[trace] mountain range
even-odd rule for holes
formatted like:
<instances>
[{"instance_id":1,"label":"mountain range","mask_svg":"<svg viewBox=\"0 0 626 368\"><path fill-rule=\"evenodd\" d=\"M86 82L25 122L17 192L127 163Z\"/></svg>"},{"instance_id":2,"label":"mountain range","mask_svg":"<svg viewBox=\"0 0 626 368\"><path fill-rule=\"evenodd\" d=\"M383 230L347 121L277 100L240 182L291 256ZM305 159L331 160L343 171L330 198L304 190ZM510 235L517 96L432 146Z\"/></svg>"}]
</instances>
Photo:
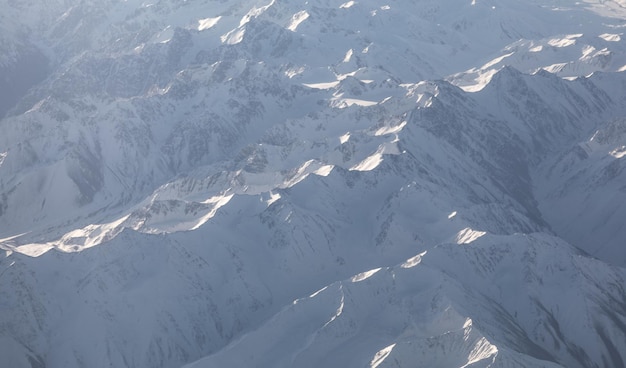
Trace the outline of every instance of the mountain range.
<instances>
[{"instance_id":1,"label":"mountain range","mask_svg":"<svg viewBox=\"0 0 626 368\"><path fill-rule=\"evenodd\" d=\"M626 5L625 1L401 0L378 1L226 0L60 0L40 2L0 0L0 245L0 356L7 367L584 367L622 367L626 365L626 47Z\"/></svg>"}]
</instances>

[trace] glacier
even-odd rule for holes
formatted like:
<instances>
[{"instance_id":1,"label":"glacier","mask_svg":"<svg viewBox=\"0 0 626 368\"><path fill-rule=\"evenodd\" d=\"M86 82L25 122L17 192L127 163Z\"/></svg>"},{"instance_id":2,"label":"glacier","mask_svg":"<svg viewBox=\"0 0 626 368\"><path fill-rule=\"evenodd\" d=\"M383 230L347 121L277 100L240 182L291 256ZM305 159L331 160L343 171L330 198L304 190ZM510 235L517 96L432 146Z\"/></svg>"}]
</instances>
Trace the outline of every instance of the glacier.
<instances>
[{"instance_id":1,"label":"glacier","mask_svg":"<svg viewBox=\"0 0 626 368\"><path fill-rule=\"evenodd\" d=\"M402 1L168 0L56 0L43 3L0 0L0 273L0 365L10 367L414 367L622 367L626 360L626 186L626 47L623 40L626 17L624 1Z\"/></svg>"}]
</instances>

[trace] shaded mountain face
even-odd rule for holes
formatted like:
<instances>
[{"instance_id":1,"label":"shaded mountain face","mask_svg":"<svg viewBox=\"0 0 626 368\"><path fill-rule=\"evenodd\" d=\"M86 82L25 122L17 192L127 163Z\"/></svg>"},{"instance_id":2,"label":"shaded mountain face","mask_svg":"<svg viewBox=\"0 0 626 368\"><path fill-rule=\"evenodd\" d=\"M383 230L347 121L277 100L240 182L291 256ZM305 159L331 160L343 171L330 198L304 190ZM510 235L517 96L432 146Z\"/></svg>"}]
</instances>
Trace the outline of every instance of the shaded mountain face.
<instances>
[{"instance_id":1,"label":"shaded mountain face","mask_svg":"<svg viewBox=\"0 0 626 368\"><path fill-rule=\"evenodd\" d=\"M20 45L15 57L14 62L3 66L0 70L0 116L4 116L10 108L14 106L26 93L28 89L43 81L47 75L49 67L47 58L38 49L29 47L24 47ZM9 44L3 47L10 48Z\"/></svg>"},{"instance_id":2,"label":"shaded mountain face","mask_svg":"<svg viewBox=\"0 0 626 368\"><path fill-rule=\"evenodd\" d=\"M0 76L17 87L2 102L6 115L0 123L0 355L12 367L207 367L240 366L279 367L333 366L620 367L626 360L625 239L626 73L623 37L626 15L621 2L405 1L165 1L105 1L0 2L3 12Z\"/></svg>"}]
</instances>

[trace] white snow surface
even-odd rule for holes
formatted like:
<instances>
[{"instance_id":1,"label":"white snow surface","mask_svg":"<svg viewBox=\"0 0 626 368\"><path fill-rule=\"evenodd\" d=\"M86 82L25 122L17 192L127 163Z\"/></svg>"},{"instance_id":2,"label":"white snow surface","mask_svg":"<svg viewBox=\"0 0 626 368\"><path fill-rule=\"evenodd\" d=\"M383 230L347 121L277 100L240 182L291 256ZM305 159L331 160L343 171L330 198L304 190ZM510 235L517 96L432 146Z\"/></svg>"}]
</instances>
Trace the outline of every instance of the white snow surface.
<instances>
[{"instance_id":1,"label":"white snow surface","mask_svg":"<svg viewBox=\"0 0 626 368\"><path fill-rule=\"evenodd\" d=\"M0 122L0 365L14 368L145 367L618 367L626 364L626 225L626 58L624 1L404 0L389 1L301 0L106 0L0 1L0 84L42 66L24 61L38 54L48 62L45 78L29 81Z\"/></svg>"}]
</instances>

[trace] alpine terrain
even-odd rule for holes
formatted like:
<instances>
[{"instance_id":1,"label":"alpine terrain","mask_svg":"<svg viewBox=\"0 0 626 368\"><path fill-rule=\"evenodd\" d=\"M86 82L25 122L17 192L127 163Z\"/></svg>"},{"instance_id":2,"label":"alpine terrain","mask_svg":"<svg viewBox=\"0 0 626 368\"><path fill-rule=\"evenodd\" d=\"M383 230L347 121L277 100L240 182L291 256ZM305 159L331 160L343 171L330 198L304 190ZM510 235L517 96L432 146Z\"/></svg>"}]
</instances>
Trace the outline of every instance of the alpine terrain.
<instances>
[{"instance_id":1,"label":"alpine terrain","mask_svg":"<svg viewBox=\"0 0 626 368\"><path fill-rule=\"evenodd\" d=\"M418 367L626 367L626 0L310 0L0 0L0 368Z\"/></svg>"}]
</instances>

